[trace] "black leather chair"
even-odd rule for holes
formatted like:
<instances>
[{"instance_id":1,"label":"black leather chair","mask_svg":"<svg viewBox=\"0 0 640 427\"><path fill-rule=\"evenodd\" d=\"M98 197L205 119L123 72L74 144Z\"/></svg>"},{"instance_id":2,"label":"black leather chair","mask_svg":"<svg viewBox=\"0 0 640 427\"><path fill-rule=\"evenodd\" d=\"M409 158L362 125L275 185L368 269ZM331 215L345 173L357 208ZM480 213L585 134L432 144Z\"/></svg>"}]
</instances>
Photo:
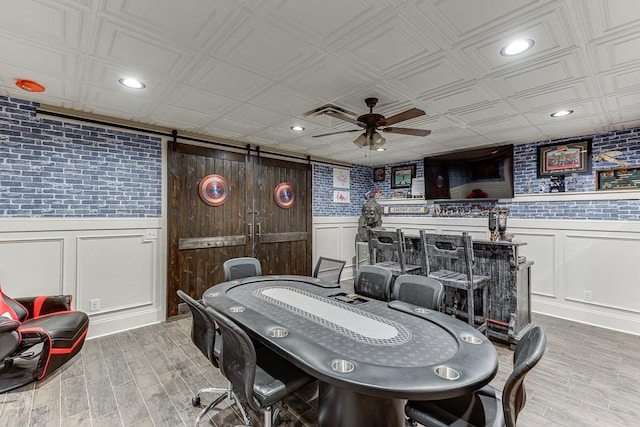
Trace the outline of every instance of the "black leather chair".
<instances>
[{"instance_id":1,"label":"black leather chair","mask_svg":"<svg viewBox=\"0 0 640 427\"><path fill-rule=\"evenodd\" d=\"M524 383L525 375L542 359L546 346L546 338L544 330L538 326L533 326L520 340L513 355L514 365L513 371L506 381L502 392L489 385L470 394L461 397L438 401L409 401L405 407L405 412L409 419L428 427L461 426L498 426L515 427L518 416L526 401L526 393Z\"/></svg>"},{"instance_id":2,"label":"black leather chair","mask_svg":"<svg viewBox=\"0 0 640 427\"><path fill-rule=\"evenodd\" d=\"M211 307L206 307L207 312L212 315L220 329L222 337L222 348L220 360L220 369L222 373L231 383L241 402L258 412L264 411L264 427L271 427L278 414L277 410L272 413L272 406L286 397L314 380L314 379L264 346L256 349L246 332L242 329L227 316ZM244 415L244 423L248 425L249 419Z\"/></svg>"},{"instance_id":3,"label":"black leather chair","mask_svg":"<svg viewBox=\"0 0 640 427\"><path fill-rule=\"evenodd\" d=\"M219 331L211 315L206 311L205 306L181 290L177 290L177 295L187 303L192 315L192 322L191 337L193 342L205 357L211 362L214 367L219 368L219 363L222 338ZM219 387L208 387L200 389L192 399L193 406L199 406L201 403L201 395L204 393L213 393L221 395L204 408L198 415L194 425L198 426L203 417L211 410L225 399L232 401L238 401L237 396L233 390L229 381L227 387L223 388ZM240 411L246 420L246 414L242 406L238 405Z\"/></svg>"},{"instance_id":4,"label":"black leather chair","mask_svg":"<svg viewBox=\"0 0 640 427\"><path fill-rule=\"evenodd\" d=\"M372 265L364 265L359 267L354 282L354 290L356 294L384 301L390 301L391 293L391 286L393 275L390 270L380 266Z\"/></svg>"},{"instance_id":5,"label":"black leather chair","mask_svg":"<svg viewBox=\"0 0 640 427\"><path fill-rule=\"evenodd\" d=\"M340 279L342 271L347 261L340 260L324 257L319 257L317 262L313 273L313 277L338 284L340 283Z\"/></svg>"},{"instance_id":6,"label":"black leather chair","mask_svg":"<svg viewBox=\"0 0 640 427\"><path fill-rule=\"evenodd\" d=\"M392 299L399 300L433 310L440 310L443 297L443 285L436 279L424 276L406 274L398 277L395 282L393 289Z\"/></svg>"},{"instance_id":7,"label":"black leather chair","mask_svg":"<svg viewBox=\"0 0 640 427\"><path fill-rule=\"evenodd\" d=\"M71 295L29 297L12 299L0 291L0 393L19 387L35 380L41 380L75 356L82 348L88 331L89 319L86 313L71 310Z\"/></svg>"},{"instance_id":8,"label":"black leather chair","mask_svg":"<svg viewBox=\"0 0 640 427\"><path fill-rule=\"evenodd\" d=\"M257 276L262 276L262 271L260 262L256 258L250 257L240 257L238 258L233 258L228 260L223 263L223 269L224 281L228 281Z\"/></svg>"}]
</instances>

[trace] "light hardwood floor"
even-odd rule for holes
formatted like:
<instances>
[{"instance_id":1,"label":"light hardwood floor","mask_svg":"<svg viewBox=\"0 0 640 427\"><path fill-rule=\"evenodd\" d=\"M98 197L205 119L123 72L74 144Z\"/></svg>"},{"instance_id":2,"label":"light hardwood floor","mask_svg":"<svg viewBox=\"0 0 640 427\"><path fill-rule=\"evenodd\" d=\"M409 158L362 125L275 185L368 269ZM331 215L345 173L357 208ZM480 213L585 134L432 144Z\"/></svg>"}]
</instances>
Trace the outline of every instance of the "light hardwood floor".
<instances>
[{"instance_id":1,"label":"light hardwood floor","mask_svg":"<svg viewBox=\"0 0 640 427\"><path fill-rule=\"evenodd\" d=\"M0 395L0 426L26 426L175 426L192 425L199 409L191 406L191 396L201 387L212 385L224 386L226 382L190 342L190 319L181 319L88 341L79 355L71 362L42 382ZM528 400L518 422L518 426L637 426L640 418L640 337L535 314L534 322L544 327L547 333L547 350L541 362L526 378ZM283 426L316 426L316 388L311 386L289 400ZM223 408L200 425L231 426L241 423L232 405ZM500 357L500 369L492 384L500 388L511 370L512 351L507 347L497 346ZM210 402L211 396L203 396L203 403Z\"/></svg>"}]
</instances>

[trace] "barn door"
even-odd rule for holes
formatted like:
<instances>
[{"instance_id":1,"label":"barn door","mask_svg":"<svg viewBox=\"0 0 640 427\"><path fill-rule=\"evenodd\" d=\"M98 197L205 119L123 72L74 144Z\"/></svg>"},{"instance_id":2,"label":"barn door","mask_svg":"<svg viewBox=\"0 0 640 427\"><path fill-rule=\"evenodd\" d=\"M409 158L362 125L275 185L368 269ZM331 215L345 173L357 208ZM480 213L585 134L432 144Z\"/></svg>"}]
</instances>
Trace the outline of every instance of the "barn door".
<instances>
[{"instance_id":1,"label":"barn door","mask_svg":"<svg viewBox=\"0 0 640 427\"><path fill-rule=\"evenodd\" d=\"M168 238L167 317L177 316L180 301L175 292L180 289L199 300L205 290L223 281L222 265L227 259L244 256L254 256L260 260L264 274L293 274L308 275L311 271L311 246L312 200L311 165L302 164L184 144L170 143L168 153ZM227 196L221 189L228 185Z\"/></svg>"},{"instance_id":2,"label":"barn door","mask_svg":"<svg viewBox=\"0 0 640 427\"><path fill-rule=\"evenodd\" d=\"M223 281L222 264L227 259L244 256L252 253L252 243L249 232L252 219L253 187L249 185L247 155L184 144L170 143L168 161L168 238L167 317L178 315L178 303L182 302L176 295L176 290L181 289L197 299L210 287ZM228 183L228 191L225 196L224 188Z\"/></svg>"},{"instance_id":3,"label":"barn door","mask_svg":"<svg viewBox=\"0 0 640 427\"><path fill-rule=\"evenodd\" d=\"M255 157L256 183L255 195L256 193L255 255L261 262L264 274L276 274L309 275L311 271L312 200L311 165L296 163L281 160L261 157Z\"/></svg>"}]
</instances>

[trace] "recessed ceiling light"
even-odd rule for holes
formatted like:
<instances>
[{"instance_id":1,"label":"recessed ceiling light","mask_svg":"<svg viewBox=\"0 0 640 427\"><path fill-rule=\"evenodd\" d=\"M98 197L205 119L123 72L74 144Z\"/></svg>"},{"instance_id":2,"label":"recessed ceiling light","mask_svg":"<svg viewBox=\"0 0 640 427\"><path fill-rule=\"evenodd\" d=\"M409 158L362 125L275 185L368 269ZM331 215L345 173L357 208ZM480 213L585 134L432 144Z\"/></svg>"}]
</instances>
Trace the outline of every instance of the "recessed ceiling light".
<instances>
[{"instance_id":1,"label":"recessed ceiling light","mask_svg":"<svg viewBox=\"0 0 640 427\"><path fill-rule=\"evenodd\" d=\"M551 117L561 117L569 115L573 113L573 110L560 110L551 114Z\"/></svg>"},{"instance_id":2,"label":"recessed ceiling light","mask_svg":"<svg viewBox=\"0 0 640 427\"><path fill-rule=\"evenodd\" d=\"M305 128L299 125L293 125L295 126L291 126L290 129L296 131L304 131L305 129Z\"/></svg>"},{"instance_id":3,"label":"recessed ceiling light","mask_svg":"<svg viewBox=\"0 0 640 427\"><path fill-rule=\"evenodd\" d=\"M386 148L379 147L381 148L377 148L376 151L381 152L386 151Z\"/></svg>"},{"instance_id":4,"label":"recessed ceiling light","mask_svg":"<svg viewBox=\"0 0 640 427\"><path fill-rule=\"evenodd\" d=\"M513 56L522 53L527 50L528 50L533 46L535 42L531 39L519 39L521 40L516 40L510 43L506 46L501 49L500 54L504 56Z\"/></svg>"},{"instance_id":5,"label":"recessed ceiling light","mask_svg":"<svg viewBox=\"0 0 640 427\"><path fill-rule=\"evenodd\" d=\"M135 89L142 89L146 87L146 85L140 81L136 79L130 78L122 78L118 80L121 84L127 87Z\"/></svg>"}]
</instances>

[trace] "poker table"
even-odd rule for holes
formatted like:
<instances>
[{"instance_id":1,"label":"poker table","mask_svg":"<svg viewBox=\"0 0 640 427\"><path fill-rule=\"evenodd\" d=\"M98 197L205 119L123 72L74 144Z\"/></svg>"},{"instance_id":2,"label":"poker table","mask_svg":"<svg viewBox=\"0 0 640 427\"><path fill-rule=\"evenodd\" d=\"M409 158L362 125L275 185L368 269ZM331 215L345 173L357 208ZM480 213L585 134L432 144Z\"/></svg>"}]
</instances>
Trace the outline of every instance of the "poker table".
<instances>
[{"instance_id":1,"label":"poker table","mask_svg":"<svg viewBox=\"0 0 640 427\"><path fill-rule=\"evenodd\" d=\"M335 285L315 278L299 276L260 276L225 282L208 289L203 295L204 304L223 312L256 339L303 370L319 380L318 419L319 426L404 426L404 406L406 399L421 400L438 400L459 396L488 384L497 372L498 360L496 350L486 337L467 324L445 314L399 301L384 302L351 294Z\"/></svg>"}]
</instances>

